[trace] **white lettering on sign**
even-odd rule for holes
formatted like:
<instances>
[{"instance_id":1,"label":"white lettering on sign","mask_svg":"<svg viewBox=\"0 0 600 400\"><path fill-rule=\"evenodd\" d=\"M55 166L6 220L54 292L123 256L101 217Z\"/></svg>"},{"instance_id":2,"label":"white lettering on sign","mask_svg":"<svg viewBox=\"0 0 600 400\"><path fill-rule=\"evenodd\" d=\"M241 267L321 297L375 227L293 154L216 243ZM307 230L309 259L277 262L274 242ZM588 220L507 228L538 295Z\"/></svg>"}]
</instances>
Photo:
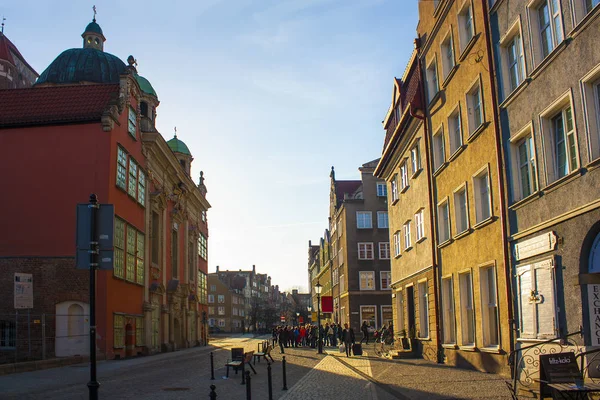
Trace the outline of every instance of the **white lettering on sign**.
<instances>
[{"instance_id":1,"label":"white lettering on sign","mask_svg":"<svg viewBox=\"0 0 600 400\"><path fill-rule=\"evenodd\" d=\"M569 357L562 357L552 358L552 357L548 359L549 363L554 365L563 364L568 364L571 362L571 358Z\"/></svg>"},{"instance_id":2,"label":"white lettering on sign","mask_svg":"<svg viewBox=\"0 0 600 400\"><path fill-rule=\"evenodd\" d=\"M596 346L600 345L600 284L587 284L588 292L589 325L590 333L592 345Z\"/></svg>"},{"instance_id":3,"label":"white lettering on sign","mask_svg":"<svg viewBox=\"0 0 600 400\"><path fill-rule=\"evenodd\" d=\"M549 232L518 243L514 245L514 255L516 260L520 260L535 256L555 249L557 241L557 235L553 232Z\"/></svg>"},{"instance_id":4,"label":"white lettering on sign","mask_svg":"<svg viewBox=\"0 0 600 400\"><path fill-rule=\"evenodd\" d=\"M14 309L33 309L33 283L32 274L22 273L14 273Z\"/></svg>"}]
</instances>

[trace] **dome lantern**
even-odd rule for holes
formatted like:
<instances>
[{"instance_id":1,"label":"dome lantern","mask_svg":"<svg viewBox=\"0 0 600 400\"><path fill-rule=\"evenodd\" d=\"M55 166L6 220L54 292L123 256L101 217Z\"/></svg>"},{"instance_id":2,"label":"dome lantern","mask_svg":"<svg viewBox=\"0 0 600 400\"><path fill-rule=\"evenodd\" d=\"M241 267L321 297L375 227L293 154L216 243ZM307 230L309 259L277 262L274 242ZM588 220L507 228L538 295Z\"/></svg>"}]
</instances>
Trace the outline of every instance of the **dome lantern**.
<instances>
[{"instance_id":1,"label":"dome lantern","mask_svg":"<svg viewBox=\"0 0 600 400\"><path fill-rule=\"evenodd\" d=\"M98 50L103 51L103 45L106 40L103 34L101 27L97 24L95 16L96 16L96 6L93 7L94 15L92 22L88 24L81 36L82 36L83 40L83 48L92 48Z\"/></svg>"}]
</instances>

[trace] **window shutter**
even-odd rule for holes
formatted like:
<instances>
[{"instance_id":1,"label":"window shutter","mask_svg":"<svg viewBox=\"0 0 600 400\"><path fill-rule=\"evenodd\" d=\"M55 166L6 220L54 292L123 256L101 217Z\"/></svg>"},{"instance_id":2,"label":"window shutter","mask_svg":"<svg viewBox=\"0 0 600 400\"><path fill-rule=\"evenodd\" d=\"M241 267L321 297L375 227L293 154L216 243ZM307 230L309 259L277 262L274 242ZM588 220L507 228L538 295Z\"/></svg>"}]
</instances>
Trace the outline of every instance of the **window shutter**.
<instances>
[{"instance_id":1,"label":"window shutter","mask_svg":"<svg viewBox=\"0 0 600 400\"><path fill-rule=\"evenodd\" d=\"M534 268L536 289L536 302L538 325L538 337L544 339L556 337L556 326L554 281L553 266L552 260L548 260L534 264Z\"/></svg>"},{"instance_id":2,"label":"window shutter","mask_svg":"<svg viewBox=\"0 0 600 400\"><path fill-rule=\"evenodd\" d=\"M532 287L531 265L528 265L517 268L518 292L518 299L520 315L520 329L522 338L535 338L535 324L533 311L534 309L534 303L530 302Z\"/></svg>"}]
</instances>

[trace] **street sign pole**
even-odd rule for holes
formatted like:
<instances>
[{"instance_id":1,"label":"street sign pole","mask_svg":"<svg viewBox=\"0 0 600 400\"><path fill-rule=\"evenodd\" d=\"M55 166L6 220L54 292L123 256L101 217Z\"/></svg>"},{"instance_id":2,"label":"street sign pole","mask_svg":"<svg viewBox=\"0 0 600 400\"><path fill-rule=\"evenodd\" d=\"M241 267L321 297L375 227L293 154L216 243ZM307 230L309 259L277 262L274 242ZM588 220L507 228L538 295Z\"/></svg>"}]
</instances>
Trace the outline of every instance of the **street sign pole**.
<instances>
[{"instance_id":1,"label":"street sign pole","mask_svg":"<svg viewBox=\"0 0 600 400\"><path fill-rule=\"evenodd\" d=\"M96 285L95 281L96 275L96 269L98 265L98 255L99 251L98 240L96 230L96 223L97 211L99 207L96 194L91 194L88 208L91 208L90 233L89 251L90 269L90 286L89 290L90 296L90 380L87 385L89 389L89 400L98 400L98 390L100 385L97 381L96 374L96 314L95 316L96 307L95 303L96 299Z\"/></svg>"}]
</instances>

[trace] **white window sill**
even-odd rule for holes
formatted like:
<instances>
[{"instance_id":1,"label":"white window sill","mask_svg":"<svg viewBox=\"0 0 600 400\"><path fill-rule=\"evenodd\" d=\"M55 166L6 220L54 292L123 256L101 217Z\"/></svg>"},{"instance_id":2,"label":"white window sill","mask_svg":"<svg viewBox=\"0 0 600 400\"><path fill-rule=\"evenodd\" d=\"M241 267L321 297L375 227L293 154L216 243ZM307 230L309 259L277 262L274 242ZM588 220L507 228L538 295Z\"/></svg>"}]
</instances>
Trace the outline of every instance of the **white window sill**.
<instances>
[{"instance_id":1,"label":"white window sill","mask_svg":"<svg viewBox=\"0 0 600 400\"><path fill-rule=\"evenodd\" d=\"M430 336L425 336L427 337L417 337L418 340L423 341L431 341L431 340Z\"/></svg>"},{"instance_id":2,"label":"white window sill","mask_svg":"<svg viewBox=\"0 0 600 400\"><path fill-rule=\"evenodd\" d=\"M419 174L420 176L420 174L423 169L421 168L418 169L418 170L414 172L411 176L411 179L415 179Z\"/></svg>"},{"instance_id":3,"label":"white window sill","mask_svg":"<svg viewBox=\"0 0 600 400\"><path fill-rule=\"evenodd\" d=\"M401 194L405 193L408 189L409 189L410 185L405 185L407 186L402 187L400 191Z\"/></svg>"},{"instance_id":4,"label":"white window sill","mask_svg":"<svg viewBox=\"0 0 600 400\"><path fill-rule=\"evenodd\" d=\"M473 231L469 228L467 228L467 229L457 234L452 238L455 240L457 240L466 236L470 234Z\"/></svg>"},{"instance_id":5,"label":"white window sill","mask_svg":"<svg viewBox=\"0 0 600 400\"><path fill-rule=\"evenodd\" d=\"M438 245L437 247L441 249L442 248L447 246L453 242L454 241L450 238L448 239L443 242L439 244Z\"/></svg>"},{"instance_id":6,"label":"white window sill","mask_svg":"<svg viewBox=\"0 0 600 400\"><path fill-rule=\"evenodd\" d=\"M395 259L399 259L402 255L403 254L399 254L394 256Z\"/></svg>"},{"instance_id":7,"label":"white window sill","mask_svg":"<svg viewBox=\"0 0 600 400\"><path fill-rule=\"evenodd\" d=\"M465 47L461 51L461 53L459 57L459 62L463 62L466 58L468 56L469 52L471 49L475 44L480 34L475 34L470 40Z\"/></svg>"},{"instance_id":8,"label":"white window sill","mask_svg":"<svg viewBox=\"0 0 600 400\"><path fill-rule=\"evenodd\" d=\"M547 194L568 183L582 175L583 169L579 168L570 173L565 176L554 181L548 185L543 189L544 194Z\"/></svg>"},{"instance_id":9,"label":"white window sill","mask_svg":"<svg viewBox=\"0 0 600 400\"><path fill-rule=\"evenodd\" d=\"M541 74L544 69L565 49L570 39L567 38L557 45L533 70L530 74L530 79L536 79L537 76Z\"/></svg>"},{"instance_id":10,"label":"white window sill","mask_svg":"<svg viewBox=\"0 0 600 400\"><path fill-rule=\"evenodd\" d=\"M464 150L467 146L466 144L463 144L457 148L452 154L449 158L449 161L452 161L456 159Z\"/></svg>"},{"instance_id":11,"label":"white window sill","mask_svg":"<svg viewBox=\"0 0 600 400\"><path fill-rule=\"evenodd\" d=\"M409 251L414 248L413 247L412 245L410 246L405 248L405 252Z\"/></svg>"},{"instance_id":12,"label":"white window sill","mask_svg":"<svg viewBox=\"0 0 600 400\"><path fill-rule=\"evenodd\" d=\"M448 161L447 163L446 161L439 166L438 166L433 174L434 177L437 177L448 165Z\"/></svg>"},{"instance_id":13,"label":"white window sill","mask_svg":"<svg viewBox=\"0 0 600 400\"><path fill-rule=\"evenodd\" d=\"M458 349L459 347L455 344L450 343L448 344L442 344L442 347L448 349Z\"/></svg>"},{"instance_id":14,"label":"white window sill","mask_svg":"<svg viewBox=\"0 0 600 400\"><path fill-rule=\"evenodd\" d=\"M455 74L459 66L459 64L455 64L448 73L443 82L442 83L442 88L445 89L449 83L452 78Z\"/></svg>"},{"instance_id":15,"label":"white window sill","mask_svg":"<svg viewBox=\"0 0 600 400\"><path fill-rule=\"evenodd\" d=\"M474 345L462 345L464 346L459 346L459 350L465 351L469 351L476 352L478 350L476 346Z\"/></svg>"},{"instance_id":16,"label":"white window sill","mask_svg":"<svg viewBox=\"0 0 600 400\"><path fill-rule=\"evenodd\" d=\"M470 143L476 139L487 127L490 123L486 121L484 121L471 133L469 135L466 142Z\"/></svg>"},{"instance_id":17,"label":"white window sill","mask_svg":"<svg viewBox=\"0 0 600 400\"><path fill-rule=\"evenodd\" d=\"M424 241L425 239L426 241L426 237L424 236L416 240L416 243L420 243Z\"/></svg>"},{"instance_id":18,"label":"white window sill","mask_svg":"<svg viewBox=\"0 0 600 400\"><path fill-rule=\"evenodd\" d=\"M484 227L490 224L496 220L497 219L493 216L491 216L485 219L480 222L479 222L472 227L475 229L479 229Z\"/></svg>"},{"instance_id":19,"label":"white window sill","mask_svg":"<svg viewBox=\"0 0 600 400\"><path fill-rule=\"evenodd\" d=\"M395 198L397 199L393 199L391 205L394 205L398 203L399 199L400 198Z\"/></svg>"},{"instance_id":20,"label":"white window sill","mask_svg":"<svg viewBox=\"0 0 600 400\"><path fill-rule=\"evenodd\" d=\"M528 204L541 197L541 191L537 191L524 198L520 199L509 206L510 210L516 210Z\"/></svg>"},{"instance_id":21,"label":"white window sill","mask_svg":"<svg viewBox=\"0 0 600 400\"><path fill-rule=\"evenodd\" d=\"M523 92L524 90L528 85L531 80L530 78L524 78L524 79L516 88L511 91L499 105L499 108L507 108L513 101L513 100L517 98L519 94Z\"/></svg>"},{"instance_id":22,"label":"white window sill","mask_svg":"<svg viewBox=\"0 0 600 400\"><path fill-rule=\"evenodd\" d=\"M365 288L361 288L358 290L363 291L373 291L376 289L372 288L371 289Z\"/></svg>"},{"instance_id":23,"label":"white window sill","mask_svg":"<svg viewBox=\"0 0 600 400\"><path fill-rule=\"evenodd\" d=\"M479 348L479 351L487 353L501 354L501 350L499 346L488 346L490 347L485 347Z\"/></svg>"}]
</instances>

